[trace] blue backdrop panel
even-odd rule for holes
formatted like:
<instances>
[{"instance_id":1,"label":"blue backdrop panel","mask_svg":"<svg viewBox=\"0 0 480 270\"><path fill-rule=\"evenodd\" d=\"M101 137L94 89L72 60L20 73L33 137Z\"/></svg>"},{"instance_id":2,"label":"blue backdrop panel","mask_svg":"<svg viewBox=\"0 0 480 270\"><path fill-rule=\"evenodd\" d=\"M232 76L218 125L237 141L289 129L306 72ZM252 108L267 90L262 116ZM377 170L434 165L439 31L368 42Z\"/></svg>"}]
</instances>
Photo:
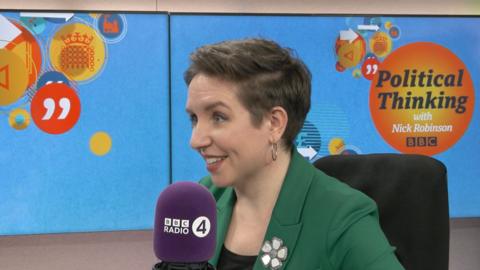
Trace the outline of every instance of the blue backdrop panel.
<instances>
[{"instance_id":1,"label":"blue backdrop panel","mask_svg":"<svg viewBox=\"0 0 480 270\"><path fill-rule=\"evenodd\" d=\"M300 58L304 60L313 73L313 82L312 107L304 127L296 143L299 149L309 146L315 151L304 152L312 162L321 157L330 154L329 143L335 138L341 139L350 153L369 153L398 152L385 141L378 132L372 119L369 106L370 81L364 78L360 72L361 63L342 72L336 70L337 57L334 45L340 32L351 28L356 30L358 25L378 25L384 32L394 26L396 31L391 34L392 51L404 45L422 41L433 42L447 48L463 61L472 76L474 89L480 89L480 55L478 49L480 45L479 18L441 17L375 17L299 16L184 15L171 15L171 64L172 108L172 181L185 180L196 180L207 174L206 167L198 154L189 147L189 140L191 129L189 119L185 111L187 88L183 80L183 73L188 67L188 55L200 46L225 40L252 37L261 37L271 39L295 50ZM467 217L480 216L480 168L478 164L480 157L480 146L478 142L480 127L479 111L475 109L469 127L461 138L446 151L433 156L446 164L448 171L450 211L452 217ZM362 33L366 38L374 33L367 32ZM478 94L475 98L475 106L479 101Z\"/></svg>"},{"instance_id":2,"label":"blue backdrop panel","mask_svg":"<svg viewBox=\"0 0 480 270\"><path fill-rule=\"evenodd\" d=\"M27 93L35 93L35 85L17 102L0 108L0 235L143 229L152 228L155 204L159 193L169 182L170 173L169 146L168 49L168 16L164 14L112 14L105 24L99 14L77 13L67 22L56 19L42 19L31 21L21 18L18 12L0 13L7 20L23 25L36 39L42 50L42 67L38 68L39 76L55 69L49 58L51 39L65 24L76 23L87 25L99 33L106 48L104 67L96 76L86 81L70 82L81 102L81 112L77 124L66 133L55 135L44 132L32 122L23 130L15 130L8 121L13 109L22 108L30 113L30 103ZM90 148L90 141L95 133L104 131L111 140L111 149L107 154L98 156Z\"/></svg>"}]
</instances>

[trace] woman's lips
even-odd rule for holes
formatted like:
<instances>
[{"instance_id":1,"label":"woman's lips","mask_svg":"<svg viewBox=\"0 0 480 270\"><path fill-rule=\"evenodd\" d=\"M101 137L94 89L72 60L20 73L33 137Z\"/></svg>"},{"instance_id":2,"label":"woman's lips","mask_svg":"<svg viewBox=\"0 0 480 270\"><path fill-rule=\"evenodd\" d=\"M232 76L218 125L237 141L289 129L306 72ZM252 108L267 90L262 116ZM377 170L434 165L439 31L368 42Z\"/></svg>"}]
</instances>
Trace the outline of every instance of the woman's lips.
<instances>
[{"instance_id":1,"label":"woman's lips","mask_svg":"<svg viewBox=\"0 0 480 270\"><path fill-rule=\"evenodd\" d=\"M227 157L207 157L205 158L207 165L207 170L211 173L213 173L217 171L221 166L226 158Z\"/></svg>"}]
</instances>

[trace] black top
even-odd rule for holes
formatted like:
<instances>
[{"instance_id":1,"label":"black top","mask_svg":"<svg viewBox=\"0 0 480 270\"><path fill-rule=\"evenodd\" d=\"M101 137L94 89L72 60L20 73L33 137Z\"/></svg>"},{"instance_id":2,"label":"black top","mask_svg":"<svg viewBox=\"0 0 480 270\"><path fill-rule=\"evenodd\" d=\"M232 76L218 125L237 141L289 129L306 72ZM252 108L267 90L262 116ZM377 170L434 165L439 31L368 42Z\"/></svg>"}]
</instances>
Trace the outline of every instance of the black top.
<instances>
[{"instance_id":1,"label":"black top","mask_svg":"<svg viewBox=\"0 0 480 270\"><path fill-rule=\"evenodd\" d=\"M159 262L153 266L152 270L215 270L214 266L207 262L197 263L179 263L163 262Z\"/></svg>"},{"instance_id":2,"label":"black top","mask_svg":"<svg viewBox=\"0 0 480 270\"><path fill-rule=\"evenodd\" d=\"M217 270L252 270L256 260L258 256L244 256L233 253L227 249L223 246L220 254L217 266Z\"/></svg>"}]
</instances>

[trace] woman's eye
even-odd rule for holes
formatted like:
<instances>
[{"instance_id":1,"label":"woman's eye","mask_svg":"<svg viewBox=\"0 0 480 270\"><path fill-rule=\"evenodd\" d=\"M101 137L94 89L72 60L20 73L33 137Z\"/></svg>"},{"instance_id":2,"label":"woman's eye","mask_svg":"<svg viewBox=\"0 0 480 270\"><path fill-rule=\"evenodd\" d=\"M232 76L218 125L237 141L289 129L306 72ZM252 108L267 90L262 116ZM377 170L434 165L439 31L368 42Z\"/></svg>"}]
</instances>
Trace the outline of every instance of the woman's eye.
<instances>
[{"instance_id":1,"label":"woman's eye","mask_svg":"<svg viewBox=\"0 0 480 270\"><path fill-rule=\"evenodd\" d=\"M190 115L190 121L192 126L195 126L198 121L197 116L195 115Z\"/></svg>"},{"instance_id":2,"label":"woman's eye","mask_svg":"<svg viewBox=\"0 0 480 270\"><path fill-rule=\"evenodd\" d=\"M219 113L215 113L214 112L213 117L214 122L219 123L226 121L228 119L225 116Z\"/></svg>"}]
</instances>

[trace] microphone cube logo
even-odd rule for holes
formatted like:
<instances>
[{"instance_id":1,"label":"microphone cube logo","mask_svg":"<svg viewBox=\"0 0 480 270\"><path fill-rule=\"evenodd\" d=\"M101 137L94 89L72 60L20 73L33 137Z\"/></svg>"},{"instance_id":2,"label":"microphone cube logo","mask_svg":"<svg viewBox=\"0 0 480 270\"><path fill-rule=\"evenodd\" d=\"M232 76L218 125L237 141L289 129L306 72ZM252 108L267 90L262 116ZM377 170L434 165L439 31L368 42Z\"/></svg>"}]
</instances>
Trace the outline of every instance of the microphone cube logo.
<instances>
[{"instance_id":1,"label":"microphone cube logo","mask_svg":"<svg viewBox=\"0 0 480 270\"><path fill-rule=\"evenodd\" d=\"M174 234L187 235L190 233L190 220L186 219L164 218L164 233L170 234ZM195 219L192 224L192 231L195 236L199 238L203 238L209 234L211 228L211 224L209 219L204 216L200 216Z\"/></svg>"}]
</instances>

